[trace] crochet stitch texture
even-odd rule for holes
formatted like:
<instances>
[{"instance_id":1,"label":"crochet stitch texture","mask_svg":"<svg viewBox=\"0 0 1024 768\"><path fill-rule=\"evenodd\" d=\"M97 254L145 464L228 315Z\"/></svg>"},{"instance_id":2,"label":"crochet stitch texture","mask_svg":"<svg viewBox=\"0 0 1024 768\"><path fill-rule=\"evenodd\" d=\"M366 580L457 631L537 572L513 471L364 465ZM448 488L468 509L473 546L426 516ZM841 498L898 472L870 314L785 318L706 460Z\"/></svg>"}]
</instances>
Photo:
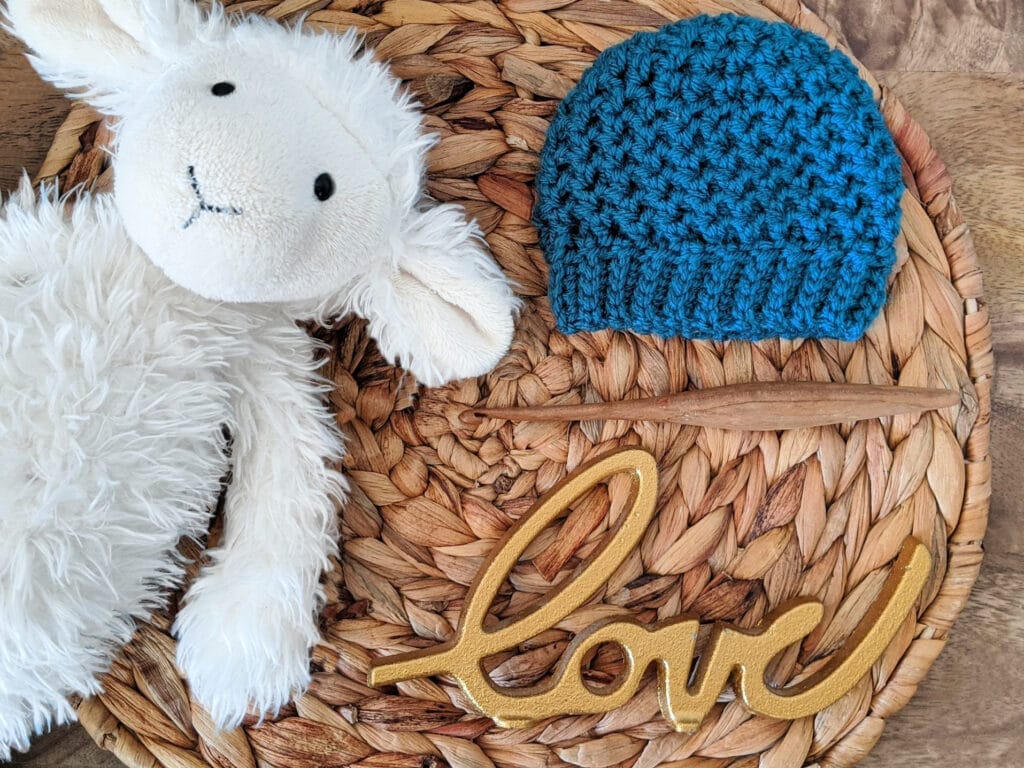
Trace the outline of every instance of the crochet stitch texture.
<instances>
[{"instance_id":1,"label":"crochet stitch texture","mask_svg":"<svg viewBox=\"0 0 1024 768\"><path fill-rule=\"evenodd\" d=\"M818 37L785 24L728 15L702 16L638 35L602 53L561 105L549 129L537 179L535 221L550 269L549 296L560 329L568 333L609 328L666 336L753 340L777 336L850 339L861 337L885 302L887 278L893 268L903 188L900 159L870 90L848 58Z\"/></svg>"}]
</instances>

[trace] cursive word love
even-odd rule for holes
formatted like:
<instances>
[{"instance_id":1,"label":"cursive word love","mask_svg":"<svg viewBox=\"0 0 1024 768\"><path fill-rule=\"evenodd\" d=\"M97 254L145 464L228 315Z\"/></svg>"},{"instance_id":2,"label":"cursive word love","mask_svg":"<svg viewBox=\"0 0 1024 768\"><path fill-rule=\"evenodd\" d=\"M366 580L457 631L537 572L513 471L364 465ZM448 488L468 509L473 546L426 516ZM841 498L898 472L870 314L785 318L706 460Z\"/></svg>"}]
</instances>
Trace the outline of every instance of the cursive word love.
<instances>
[{"instance_id":1,"label":"cursive word love","mask_svg":"<svg viewBox=\"0 0 1024 768\"><path fill-rule=\"evenodd\" d=\"M825 614L821 603L806 599L793 601L770 614L754 631L717 623L691 677L699 625L697 617L681 616L649 628L627 618L598 622L575 636L549 682L526 688L499 688L487 677L481 661L551 629L594 596L638 543L654 515L658 484L656 460L644 450L624 449L587 464L550 491L507 534L481 569L469 592L455 639L440 646L375 660L369 674L369 685L380 686L433 675L452 675L475 706L501 726L518 728L554 716L603 713L623 705L634 695L649 665L657 664L661 707L666 718L681 732L698 728L731 678L738 695L751 711L773 718L794 719L817 713L838 700L868 673L910 613L929 576L932 561L927 547L912 538L906 539L877 600L853 634L827 662L801 681L783 688L770 687L765 678L769 663L789 646L810 634ZM501 585L533 539L594 486L619 473L628 473L632 480L628 505L617 530L609 536L588 564L528 615L485 628L484 621ZM605 643L618 644L625 656L625 670L611 689L594 690L582 677L583 662L592 650Z\"/></svg>"}]
</instances>

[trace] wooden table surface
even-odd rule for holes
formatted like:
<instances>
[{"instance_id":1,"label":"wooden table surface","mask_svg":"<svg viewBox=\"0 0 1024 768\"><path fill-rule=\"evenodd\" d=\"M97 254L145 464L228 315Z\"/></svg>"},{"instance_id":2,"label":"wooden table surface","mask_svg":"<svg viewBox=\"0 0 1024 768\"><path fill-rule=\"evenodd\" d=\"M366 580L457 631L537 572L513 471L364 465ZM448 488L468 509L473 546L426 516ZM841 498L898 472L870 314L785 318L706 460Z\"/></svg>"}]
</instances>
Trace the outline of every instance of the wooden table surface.
<instances>
[{"instance_id":1,"label":"wooden table surface","mask_svg":"<svg viewBox=\"0 0 1024 768\"><path fill-rule=\"evenodd\" d=\"M1024 598L1024 531L1020 524L1024 503L1024 473L1018 452L1024 445L1024 0L804 0L846 38L860 59L896 92L925 129L952 172L959 204L972 228L982 263L995 338L997 369L992 429L994 490L984 566L971 599L952 634L951 640L912 702L888 726L880 742L863 764L867 768L945 765L997 768L1024 767ZM67 102L34 75L14 41L0 33L0 191L10 191L24 166L31 174L39 167L53 134L67 110ZM14 760L14 765L36 768L113 768L118 762L93 744L81 728L73 725L38 739L31 752Z\"/></svg>"}]
</instances>

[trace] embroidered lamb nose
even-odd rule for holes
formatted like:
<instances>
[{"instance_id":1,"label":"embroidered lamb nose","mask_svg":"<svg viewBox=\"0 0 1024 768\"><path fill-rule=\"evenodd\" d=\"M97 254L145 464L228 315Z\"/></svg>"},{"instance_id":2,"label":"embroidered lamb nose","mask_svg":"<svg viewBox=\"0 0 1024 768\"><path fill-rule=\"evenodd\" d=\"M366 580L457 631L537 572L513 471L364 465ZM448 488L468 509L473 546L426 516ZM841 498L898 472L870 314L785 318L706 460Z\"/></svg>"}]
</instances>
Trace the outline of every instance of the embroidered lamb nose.
<instances>
[{"instance_id":1,"label":"embroidered lamb nose","mask_svg":"<svg viewBox=\"0 0 1024 768\"><path fill-rule=\"evenodd\" d=\"M204 212L210 212L235 216L242 215L242 209L232 206L213 205L207 202L202 194L200 186L194 172L194 166L190 165L187 170L190 185L196 197L197 202L197 206L183 225L182 229L188 229L199 217Z\"/></svg>"}]
</instances>

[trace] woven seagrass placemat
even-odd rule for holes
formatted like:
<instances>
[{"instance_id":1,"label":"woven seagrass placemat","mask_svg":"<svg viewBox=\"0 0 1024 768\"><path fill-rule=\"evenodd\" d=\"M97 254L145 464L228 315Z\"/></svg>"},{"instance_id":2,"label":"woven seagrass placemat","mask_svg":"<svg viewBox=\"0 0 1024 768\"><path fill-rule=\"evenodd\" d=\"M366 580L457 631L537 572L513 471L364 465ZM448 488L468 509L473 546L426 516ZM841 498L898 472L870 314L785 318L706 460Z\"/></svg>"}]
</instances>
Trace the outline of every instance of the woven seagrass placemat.
<instances>
[{"instance_id":1,"label":"woven seagrass placemat","mask_svg":"<svg viewBox=\"0 0 1024 768\"><path fill-rule=\"evenodd\" d=\"M703 12L733 12L791 23L837 42L827 26L794 0L520 0L433 3L420 0L247 0L232 7L335 29L357 27L416 93L441 141L430 157L430 190L437 198L462 202L480 222L497 259L526 299L512 352L487 378L420 392L380 359L357 319L324 334L335 345L328 369L337 385L331 399L348 438L347 468L353 490L343 516L344 553L326 580L329 601L322 615L323 643L314 652L315 681L310 691L274 721L217 733L173 665L174 645L167 632L173 610L145 625L105 679L105 694L79 704L80 719L97 741L131 766L312 768L318 766L513 768L849 766L861 759L879 738L886 719L907 703L943 645L978 573L989 500L990 331L972 239L953 198L947 169L901 104L865 70L905 162L906 195L899 261L884 313L860 343L778 341L722 344L605 333L567 337L555 332L545 293L545 264L529 221L539 152L551 114L599 51L640 31ZM662 475L659 511L645 540L596 598L647 623L686 612L752 627L772 608L793 596L812 596L827 607L824 623L782 660L795 673L826 660L857 626L879 589L903 540L912 534L930 546L936 569L917 610L867 676L848 695L818 715L789 723L751 715L727 693L695 734L674 733L659 711L652 677L624 708L603 715L556 718L525 729L500 730L471 709L450 679L416 680L382 692L366 687L368 662L378 653L434 645L452 636L470 580L502 534L545 491L585 460L626 444L653 452ZM463 407L620 400L729 383L775 379L856 382L956 388L961 404L940 412L783 433L735 432L641 422L558 424L459 421ZM511 616L570 574L608 532L612 499L599 487L578 503L571 519L530 546L492 610L500 618ZM106 181L102 149L107 133L87 107L76 106L56 139L41 175L61 174L66 183ZM488 662L492 677L503 685L529 685L552 670L571 636L571 623ZM623 663L621 653L603 648L587 665L591 680L613 679Z\"/></svg>"}]
</instances>

